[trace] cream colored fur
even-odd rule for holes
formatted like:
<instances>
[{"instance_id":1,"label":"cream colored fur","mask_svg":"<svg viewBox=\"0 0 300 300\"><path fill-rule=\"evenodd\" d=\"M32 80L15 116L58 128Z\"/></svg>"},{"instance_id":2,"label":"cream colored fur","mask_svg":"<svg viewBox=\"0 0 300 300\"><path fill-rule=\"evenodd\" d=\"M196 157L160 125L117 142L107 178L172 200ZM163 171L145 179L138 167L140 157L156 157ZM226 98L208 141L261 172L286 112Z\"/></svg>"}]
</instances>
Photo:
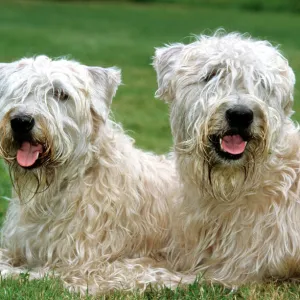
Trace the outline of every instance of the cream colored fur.
<instances>
[{"instance_id":1,"label":"cream colored fur","mask_svg":"<svg viewBox=\"0 0 300 300\"><path fill-rule=\"evenodd\" d=\"M2 231L2 257L0 267L2 274L15 274L28 271L33 278L42 276L46 273L53 272L62 278L67 286L75 290L85 293L86 289L93 294L103 293L115 289L133 290L137 288L145 288L148 283L177 285L182 279L179 274L167 270L168 265L160 253L170 240L170 208L176 205L175 195L178 181L172 161L164 157L146 153L134 147L132 139L123 133L123 129L108 118L110 104L120 82L120 71L114 68L87 67L76 62L62 59L54 61L45 56L36 57L0 65L0 110L1 154L7 162L12 176L15 196L10 202L8 211ZM29 115L36 120L31 136L34 143L43 145L44 153L40 154L40 165L30 169L21 167L16 161L16 154L20 144L14 137L9 120L18 115Z\"/></svg>"},{"instance_id":2,"label":"cream colored fur","mask_svg":"<svg viewBox=\"0 0 300 300\"><path fill-rule=\"evenodd\" d=\"M226 34L218 32L212 36L199 36L196 41L188 45L176 44L157 49L153 64L157 72L158 84L157 97L166 100L170 105L172 129L177 169L184 186L181 193L181 203L174 214L173 225L174 240L172 242L170 259L176 270L202 275L205 279L231 286L237 286L248 282L265 280L272 277L283 279L299 276L300 270L300 147L299 128L291 119L295 77L287 61L278 50L266 41L258 41L236 33ZM225 111L238 103L253 109L254 119L250 129L251 137L241 158L237 160L226 160L219 156L211 142L212 135L222 136L228 129Z\"/></svg>"}]
</instances>

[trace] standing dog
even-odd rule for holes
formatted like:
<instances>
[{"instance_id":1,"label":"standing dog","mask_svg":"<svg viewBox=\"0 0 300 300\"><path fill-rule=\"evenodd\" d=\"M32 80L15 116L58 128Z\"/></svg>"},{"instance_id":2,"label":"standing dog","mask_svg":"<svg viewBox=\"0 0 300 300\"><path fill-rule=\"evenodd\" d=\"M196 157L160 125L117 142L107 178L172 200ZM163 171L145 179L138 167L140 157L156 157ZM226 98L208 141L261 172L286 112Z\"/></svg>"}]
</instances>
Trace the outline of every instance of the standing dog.
<instances>
[{"instance_id":1,"label":"standing dog","mask_svg":"<svg viewBox=\"0 0 300 300\"><path fill-rule=\"evenodd\" d=\"M255 40L236 33L224 34L218 32L212 36L201 36L194 42L188 45L176 44L157 49L154 64L158 79L158 88L156 96L167 101L170 105L171 125L175 146L176 164L183 186L181 194L182 201L173 220L174 236L173 249L171 258L176 269L196 273L201 271L206 279L233 286L252 281L260 281L270 277L287 278L299 275L300 269L300 147L299 128L291 121L295 77L287 61L279 51L268 42Z\"/></svg>"},{"instance_id":2,"label":"standing dog","mask_svg":"<svg viewBox=\"0 0 300 300\"><path fill-rule=\"evenodd\" d=\"M54 61L44 56L0 64L0 114L1 154L8 164L11 174L16 197L11 200L2 232L2 273L15 274L30 268L32 277L52 269L68 284L83 293L87 287L91 293L105 292L116 288L131 290L151 282L174 281L179 282L180 277L164 269L166 263L161 261L160 252L169 241L169 206L174 206L174 195L178 182L172 162L163 157L153 155L134 148L132 139L125 135L120 127L108 118L110 104L120 82L120 71L114 68L87 67L76 62L62 59Z\"/></svg>"}]
</instances>

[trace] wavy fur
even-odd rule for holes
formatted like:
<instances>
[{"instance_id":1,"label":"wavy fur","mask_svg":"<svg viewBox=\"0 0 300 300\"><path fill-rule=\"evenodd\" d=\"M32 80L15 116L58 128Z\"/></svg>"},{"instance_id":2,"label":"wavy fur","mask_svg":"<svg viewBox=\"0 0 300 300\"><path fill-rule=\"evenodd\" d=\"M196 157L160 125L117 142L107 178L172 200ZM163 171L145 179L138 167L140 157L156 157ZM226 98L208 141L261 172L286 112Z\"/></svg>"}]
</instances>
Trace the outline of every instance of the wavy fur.
<instances>
[{"instance_id":1,"label":"wavy fur","mask_svg":"<svg viewBox=\"0 0 300 300\"><path fill-rule=\"evenodd\" d=\"M123 133L123 129L108 118L110 104L120 82L120 71L115 68L103 68L83 66L76 62L62 59L54 61L44 56L34 58L24 59L12 63L0 65L1 154L8 163L15 188L15 197L10 202L2 233L2 241L3 253L0 268L3 274L16 274L27 269L31 270L32 277L42 276L47 272L53 272L62 278L67 286L85 293L86 289L93 294L103 293L113 289L133 290L139 287L144 289L148 283L177 285L182 279L180 275L168 270L169 266L162 254L170 238L170 207L176 205L175 193L178 181L172 161L164 157L146 153L134 147L132 139ZM35 120L35 125L32 131L32 140L45 146L40 158L40 166L32 169L23 169L17 162L16 155L19 144L14 138L10 124L10 119L21 114L31 115Z\"/></svg>"},{"instance_id":2,"label":"wavy fur","mask_svg":"<svg viewBox=\"0 0 300 300\"><path fill-rule=\"evenodd\" d=\"M299 194L300 150L299 128L291 121L295 77L287 61L280 52L267 41L257 41L247 36L236 33L217 32L214 36L199 36L196 41L188 45L176 44L157 49L153 67L157 70L158 88L156 95L169 103L171 114L171 124L174 141L176 165L183 185L181 193L181 203L178 207L172 226L174 239L171 244L171 253L169 258L176 270L197 274L201 271L206 279L232 286L239 285L252 281L261 281L271 277L284 279L298 276L300 272L300 228L299 224L300 210ZM254 114L254 119L250 129L251 137L241 158L237 160L227 160L220 157L213 147L210 137L214 135L221 136L230 128L225 116L226 110L237 104L241 104L251 108Z\"/></svg>"}]
</instances>

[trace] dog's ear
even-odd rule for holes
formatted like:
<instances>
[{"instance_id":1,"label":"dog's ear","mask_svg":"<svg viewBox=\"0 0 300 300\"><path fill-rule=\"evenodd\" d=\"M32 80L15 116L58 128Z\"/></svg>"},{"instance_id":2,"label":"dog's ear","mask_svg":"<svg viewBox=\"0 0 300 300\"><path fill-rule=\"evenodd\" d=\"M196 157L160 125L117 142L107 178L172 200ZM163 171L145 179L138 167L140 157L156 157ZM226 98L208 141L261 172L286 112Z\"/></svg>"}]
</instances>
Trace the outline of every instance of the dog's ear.
<instances>
[{"instance_id":1,"label":"dog's ear","mask_svg":"<svg viewBox=\"0 0 300 300\"><path fill-rule=\"evenodd\" d=\"M166 101L170 101L174 99L174 91L172 85L172 81L174 78L176 71L176 64L178 64L180 55L182 50L184 46L183 44L174 44L161 48L157 48L155 54L153 61L153 65L156 71L157 75L158 90L156 91L155 96L162 99Z\"/></svg>"},{"instance_id":2,"label":"dog's ear","mask_svg":"<svg viewBox=\"0 0 300 300\"><path fill-rule=\"evenodd\" d=\"M7 67L11 65L8 63L0 63L0 74L2 77L5 73Z\"/></svg>"},{"instance_id":3,"label":"dog's ear","mask_svg":"<svg viewBox=\"0 0 300 300\"><path fill-rule=\"evenodd\" d=\"M92 89L91 98L92 106L95 111L104 121L107 119L109 112L111 103L114 96L118 87L121 83L121 72L119 69L114 67L110 68L92 67L88 67L88 70L91 77L94 85Z\"/></svg>"},{"instance_id":4,"label":"dog's ear","mask_svg":"<svg viewBox=\"0 0 300 300\"><path fill-rule=\"evenodd\" d=\"M293 112L292 109L294 101L294 96L293 98L294 91L294 87L296 82L295 75L291 67L287 66L287 70L281 74L284 76L286 80L285 80L287 87L287 95L285 103L283 103L283 108L286 115L290 116L292 113Z\"/></svg>"}]
</instances>

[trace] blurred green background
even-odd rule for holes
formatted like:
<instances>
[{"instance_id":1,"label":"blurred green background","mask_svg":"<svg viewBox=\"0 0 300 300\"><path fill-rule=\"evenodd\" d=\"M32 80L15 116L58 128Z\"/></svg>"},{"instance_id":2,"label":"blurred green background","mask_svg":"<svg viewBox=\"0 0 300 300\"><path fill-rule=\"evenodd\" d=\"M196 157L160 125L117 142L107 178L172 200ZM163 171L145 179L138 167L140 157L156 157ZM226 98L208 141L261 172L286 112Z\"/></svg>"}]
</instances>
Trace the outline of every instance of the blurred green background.
<instances>
[{"instance_id":1,"label":"blurred green background","mask_svg":"<svg viewBox=\"0 0 300 300\"><path fill-rule=\"evenodd\" d=\"M169 151L172 144L169 126L167 105L153 97L157 86L155 73L151 65L151 58L154 53L154 48L162 46L166 43L177 42L187 43L193 41L193 34L210 33L222 26L226 31L248 32L255 38L266 39L275 44L281 44L280 48L288 59L298 78L300 73L300 0L271 0L267 1L253 0L182 0L147 0L123 1L118 2L88 1L0 1L0 61L9 62L25 56L44 54L54 57L66 56L79 61L84 64L108 67L114 65L122 69L123 84L118 91L112 107L113 116L117 122L121 122L128 133L136 139L137 146L160 153ZM10 181L6 171L1 165L0 174L0 195L10 196ZM298 94L296 90L294 119L300 119ZM0 217L4 214L7 205L5 200L0 200ZM298 83L296 89L300 89Z\"/></svg>"}]
</instances>

